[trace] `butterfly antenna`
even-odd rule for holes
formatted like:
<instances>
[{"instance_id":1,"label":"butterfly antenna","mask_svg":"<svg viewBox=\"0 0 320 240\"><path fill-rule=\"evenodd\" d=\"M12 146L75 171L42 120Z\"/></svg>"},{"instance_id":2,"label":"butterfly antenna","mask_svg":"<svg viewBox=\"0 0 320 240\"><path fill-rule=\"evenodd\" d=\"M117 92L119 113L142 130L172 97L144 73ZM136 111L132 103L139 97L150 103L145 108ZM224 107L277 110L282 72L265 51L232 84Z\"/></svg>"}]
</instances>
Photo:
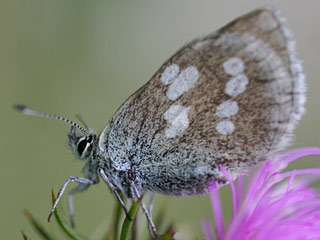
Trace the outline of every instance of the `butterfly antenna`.
<instances>
[{"instance_id":1,"label":"butterfly antenna","mask_svg":"<svg viewBox=\"0 0 320 240\"><path fill-rule=\"evenodd\" d=\"M81 123L82 123L89 132L95 132L93 130L87 123L80 114L76 114L76 116Z\"/></svg>"},{"instance_id":2,"label":"butterfly antenna","mask_svg":"<svg viewBox=\"0 0 320 240\"><path fill-rule=\"evenodd\" d=\"M24 114L28 115L37 116L41 117L54 119L58 120L63 121L70 124L75 127L82 131L85 135L88 135L88 132L82 127L76 123L63 117L58 116L56 115L45 113L43 113L27 107L24 105L18 104L13 107L18 111Z\"/></svg>"}]
</instances>

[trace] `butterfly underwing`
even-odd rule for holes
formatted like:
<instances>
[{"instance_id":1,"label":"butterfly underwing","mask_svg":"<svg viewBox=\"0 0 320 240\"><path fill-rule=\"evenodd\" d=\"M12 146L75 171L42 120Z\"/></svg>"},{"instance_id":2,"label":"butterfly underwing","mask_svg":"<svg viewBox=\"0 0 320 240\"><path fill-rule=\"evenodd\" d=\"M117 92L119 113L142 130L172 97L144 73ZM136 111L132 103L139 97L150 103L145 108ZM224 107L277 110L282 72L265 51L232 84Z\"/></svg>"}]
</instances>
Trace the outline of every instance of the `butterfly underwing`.
<instances>
[{"instance_id":1,"label":"butterfly underwing","mask_svg":"<svg viewBox=\"0 0 320 240\"><path fill-rule=\"evenodd\" d=\"M305 79L300 62L296 57L294 40L278 10L271 7L263 7L238 18L208 36L196 39L185 45L163 64L148 82L127 99L123 105L119 108L98 138L81 118L87 130L75 123L64 118L39 112L21 105L16 106L22 113L58 119L72 124L69 140L71 148L79 158L87 160L83 170L86 178L70 177L61 188L51 213L51 215L69 182L78 182L79 186L70 191L70 195L85 190L91 185L99 182L99 174L120 200L117 192L121 191L127 198L136 198L148 191L181 196L204 194L208 192L208 183L215 182L218 187L227 183L224 174L219 170L222 165L233 179L247 171L252 166L282 150L291 143L293 130L304 112L305 92ZM156 231L149 216L148 221ZM81 134L77 135L75 130L81 130ZM70 209L71 219L73 213Z\"/></svg>"},{"instance_id":2,"label":"butterfly underwing","mask_svg":"<svg viewBox=\"0 0 320 240\"><path fill-rule=\"evenodd\" d=\"M208 181L215 181L218 185L227 182L218 168L222 164L234 178L251 166L269 157L290 144L293 130L304 111L305 93L305 80L300 61L296 58L293 38L277 10L268 6L251 12L236 19L216 32L205 37L196 39L183 47L168 60L154 75L151 80L130 97L118 110L100 136L97 150L102 160L109 163L105 170L110 179L114 179L114 172L130 173L133 181L141 191L148 190L170 195L191 195L207 193ZM116 183L124 192L128 192L123 184L123 179L118 179Z\"/></svg>"}]
</instances>

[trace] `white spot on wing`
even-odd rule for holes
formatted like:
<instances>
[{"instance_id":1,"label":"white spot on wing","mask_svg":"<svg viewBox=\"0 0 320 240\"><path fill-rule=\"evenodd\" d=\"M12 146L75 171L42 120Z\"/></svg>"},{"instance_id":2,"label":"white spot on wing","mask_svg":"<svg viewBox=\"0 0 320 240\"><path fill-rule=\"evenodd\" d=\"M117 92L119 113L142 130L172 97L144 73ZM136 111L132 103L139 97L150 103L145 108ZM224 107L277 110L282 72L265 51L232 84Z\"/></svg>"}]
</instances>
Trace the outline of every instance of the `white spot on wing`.
<instances>
[{"instance_id":1,"label":"white spot on wing","mask_svg":"<svg viewBox=\"0 0 320 240\"><path fill-rule=\"evenodd\" d=\"M249 81L248 80L247 76L244 74L239 74L228 81L226 85L225 92L227 94L232 97L235 97L240 94L244 92Z\"/></svg>"},{"instance_id":2,"label":"white spot on wing","mask_svg":"<svg viewBox=\"0 0 320 240\"><path fill-rule=\"evenodd\" d=\"M162 74L161 79L163 83L163 84L167 85L173 82L177 76L179 72L179 66L175 64L171 64L173 65L168 66L164 71Z\"/></svg>"},{"instance_id":3,"label":"white spot on wing","mask_svg":"<svg viewBox=\"0 0 320 240\"><path fill-rule=\"evenodd\" d=\"M217 107L216 111L216 115L221 118L227 118L236 114L237 114L239 108L237 102L230 100L229 100L222 103Z\"/></svg>"},{"instance_id":4,"label":"white spot on wing","mask_svg":"<svg viewBox=\"0 0 320 240\"><path fill-rule=\"evenodd\" d=\"M168 121L171 125L165 130L165 134L167 138L173 138L180 134L187 129L189 125L188 112L190 107L186 107L179 105L175 105L174 103L164 114L164 119Z\"/></svg>"},{"instance_id":5,"label":"white spot on wing","mask_svg":"<svg viewBox=\"0 0 320 240\"><path fill-rule=\"evenodd\" d=\"M198 79L198 71L196 67L192 66L191 66L182 71L182 72L174 81L170 86L167 92L167 96L170 100L174 100L181 96L183 93L187 91L194 86Z\"/></svg>"},{"instance_id":6,"label":"white spot on wing","mask_svg":"<svg viewBox=\"0 0 320 240\"><path fill-rule=\"evenodd\" d=\"M235 57L232 57L225 61L223 64L224 69L227 74L234 76L238 74L243 72L244 70L244 65L243 61L239 58Z\"/></svg>"},{"instance_id":7,"label":"white spot on wing","mask_svg":"<svg viewBox=\"0 0 320 240\"><path fill-rule=\"evenodd\" d=\"M233 123L229 120L224 120L220 122L219 122L216 127L216 130L220 133L224 135L227 135L233 133L233 132L235 128Z\"/></svg>"}]
</instances>

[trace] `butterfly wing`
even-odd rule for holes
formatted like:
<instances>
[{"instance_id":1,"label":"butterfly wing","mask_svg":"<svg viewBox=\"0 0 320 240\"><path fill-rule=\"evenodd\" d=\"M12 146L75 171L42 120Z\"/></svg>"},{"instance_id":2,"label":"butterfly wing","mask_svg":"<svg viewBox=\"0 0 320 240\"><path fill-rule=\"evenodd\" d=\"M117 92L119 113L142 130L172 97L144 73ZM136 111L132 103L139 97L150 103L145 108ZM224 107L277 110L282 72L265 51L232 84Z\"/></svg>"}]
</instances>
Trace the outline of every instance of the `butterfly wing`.
<instances>
[{"instance_id":1,"label":"butterfly wing","mask_svg":"<svg viewBox=\"0 0 320 240\"><path fill-rule=\"evenodd\" d=\"M149 190L170 194L181 195L201 194L207 192L207 182L213 180L222 184L225 180L218 167L223 164L231 176L235 177L247 167L267 158L273 153L283 149L290 141L293 129L303 113L305 82L300 63L295 57L293 40L277 10L270 8L262 8L249 13L233 21L213 34L190 42L169 59L150 80L121 106L101 135L99 147L107 151L114 167L119 170L132 170L135 174L136 180Z\"/></svg>"}]
</instances>

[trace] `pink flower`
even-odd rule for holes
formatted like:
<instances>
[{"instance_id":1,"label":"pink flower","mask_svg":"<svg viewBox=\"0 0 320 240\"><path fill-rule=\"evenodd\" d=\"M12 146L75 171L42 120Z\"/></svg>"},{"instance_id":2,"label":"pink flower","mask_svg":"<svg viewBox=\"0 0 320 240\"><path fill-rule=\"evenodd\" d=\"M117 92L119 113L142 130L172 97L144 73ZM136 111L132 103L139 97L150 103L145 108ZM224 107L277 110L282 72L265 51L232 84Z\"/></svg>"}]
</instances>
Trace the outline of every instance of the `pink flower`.
<instances>
[{"instance_id":1,"label":"pink flower","mask_svg":"<svg viewBox=\"0 0 320 240\"><path fill-rule=\"evenodd\" d=\"M233 215L227 227L224 227L221 206L219 198L219 192L212 183L210 192L214 215L215 223L215 236L210 222L204 222L202 225L206 240L211 240L215 239L220 240L263 240L270 239L275 240L279 239L284 240L297 240L320 239L320 196L318 190L309 186L320 179L320 168L301 169L290 171L283 171L289 163L303 157L311 155L320 155L320 149L316 148L304 148L287 152L263 164L250 180L245 192L243 189L243 177L239 177L237 186L234 185L229 175L223 166L220 167L230 184L232 190L233 204Z\"/></svg>"}]
</instances>

